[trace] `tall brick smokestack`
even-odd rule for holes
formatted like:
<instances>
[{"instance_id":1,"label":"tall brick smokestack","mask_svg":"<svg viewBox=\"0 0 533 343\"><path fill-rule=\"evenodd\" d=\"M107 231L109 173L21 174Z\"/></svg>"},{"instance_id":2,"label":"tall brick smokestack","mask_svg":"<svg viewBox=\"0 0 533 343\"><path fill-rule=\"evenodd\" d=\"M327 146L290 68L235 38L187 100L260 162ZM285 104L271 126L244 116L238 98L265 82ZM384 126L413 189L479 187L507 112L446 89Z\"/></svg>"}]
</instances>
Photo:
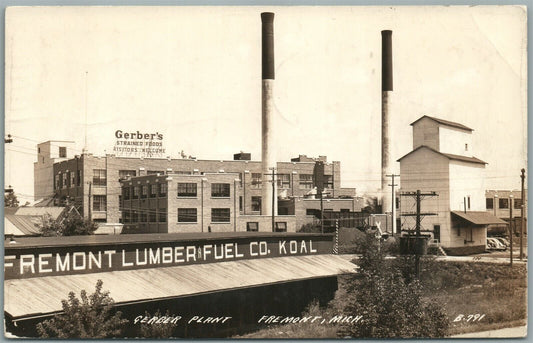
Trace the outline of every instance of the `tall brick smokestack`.
<instances>
[{"instance_id":1,"label":"tall brick smokestack","mask_svg":"<svg viewBox=\"0 0 533 343\"><path fill-rule=\"evenodd\" d=\"M266 12L261 13L262 29L262 171L263 175L262 192L262 215L277 215L277 196L276 194L277 184L273 188L271 183L272 177L265 174L272 174L271 168L276 168L276 161L273 132L274 128L274 119L273 89L275 76L274 65L274 36L273 27L274 13Z\"/></svg>"},{"instance_id":2,"label":"tall brick smokestack","mask_svg":"<svg viewBox=\"0 0 533 343\"><path fill-rule=\"evenodd\" d=\"M381 193L382 213L391 212L392 199L391 198L391 192L386 175L393 173L392 167L393 163L390 148L390 136L389 132L390 122L390 102L393 89L393 75L392 52L392 30L381 30L382 40L382 131L381 188Z\"/></svg>"}]
</instances>

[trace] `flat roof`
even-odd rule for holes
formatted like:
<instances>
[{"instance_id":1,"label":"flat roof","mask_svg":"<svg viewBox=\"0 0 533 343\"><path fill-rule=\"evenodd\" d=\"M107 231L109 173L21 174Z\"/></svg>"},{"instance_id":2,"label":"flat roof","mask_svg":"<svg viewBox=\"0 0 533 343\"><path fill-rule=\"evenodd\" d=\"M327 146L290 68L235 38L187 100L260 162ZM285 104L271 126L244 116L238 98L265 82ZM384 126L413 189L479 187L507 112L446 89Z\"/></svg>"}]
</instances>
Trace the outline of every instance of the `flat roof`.
<instances>
[{"instance_id":1,"label":"flat roof","mask_svg":"<svg viewBox=\"0 0 533 343\"><path fill-rule=\"evenodd\" d=\"M90 294L94 291L97 280L103 280L103 290L109 291L116 305L124 305L226 291L294 281L327 277L348 273L354 273L358 266L337 255L312 255L268 258L159 268L61 276L52 276L23 279L13 279L4 281L4 311L17 320L44 316L62 311L61 300L66 299L72 290L78 297L81 290L85 290Z\"/></svg>"},{"instance_id":2,"label":"flat roof","mask_svg":"<svg viewBox=\"0 0 533 343\"><path fill-rule=\"evenodd\" d=\"M227 239L254 237L258 238L265 237L329 237L334 234L310 233L276 232L243 232L227 232L193 233L137 234L103 235L70 236L58 237L24 237L16 238L16 244L5 244L5 249L24 249L32 247L54 247L69 246L67 247L113 244L119 245L126 244L143 243L193 241L218 239L222 240Z\"/></svg>"}]
</instances>

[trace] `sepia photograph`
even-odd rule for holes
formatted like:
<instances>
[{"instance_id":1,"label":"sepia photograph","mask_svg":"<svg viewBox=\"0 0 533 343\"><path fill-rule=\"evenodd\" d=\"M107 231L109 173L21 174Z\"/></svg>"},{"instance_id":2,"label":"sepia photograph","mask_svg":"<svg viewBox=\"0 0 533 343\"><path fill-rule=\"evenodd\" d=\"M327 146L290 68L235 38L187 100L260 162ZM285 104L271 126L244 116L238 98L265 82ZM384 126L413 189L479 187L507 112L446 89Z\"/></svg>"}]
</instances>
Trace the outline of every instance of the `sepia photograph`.
<instances>
[{"instance_id":1,"label":"sepia photograph","mask_svg":"<svg viewBox=\"0 0 533 343\"><path fill-rule=\"evenodd\" d=\"M209 339L523 338L527 336L528 180L527 6L15 6L5 8L4 181L4 337L42 339Z\"/></svg>"}]
</instances>

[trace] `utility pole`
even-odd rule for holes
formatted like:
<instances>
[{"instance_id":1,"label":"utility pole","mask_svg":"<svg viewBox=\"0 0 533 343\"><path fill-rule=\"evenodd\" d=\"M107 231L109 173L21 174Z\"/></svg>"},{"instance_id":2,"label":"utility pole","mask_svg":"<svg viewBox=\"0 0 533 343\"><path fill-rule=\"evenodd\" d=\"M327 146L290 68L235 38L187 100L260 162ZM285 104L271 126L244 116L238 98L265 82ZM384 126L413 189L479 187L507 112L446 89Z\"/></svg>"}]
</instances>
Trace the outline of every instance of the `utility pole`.
<instances>
[{"instance_id":1,"label":"utility pole","mask_svg":"<svg viewBox=\"0 0 533 343\"><path fill-rule=\"evenodd\" d=\"M88 219L90 220L92 219L91 206L91 198L92 186L92 182L89 182L88 202Z\"/></svg>"},{"instance_id":2,"label":"utility pole","mask_svg":"<svg viewBox=\"0 0 533 343\"><path fill-rule=\"evenodd\" d=\"M393 236L399 233L397 231L396 216L396 208L395 210L396 205L395 186L399 186L393 182L395 177L399 177L401 175L390 174L392 175L386 175L386 177L391 177L392 179L392 183L387 185L392 187L391 211L392 223L392 232Z\"/></svg>"},{"instance_id":3,"label":"utility pole","mask_svg":"<svg viewBox=\"0 0 533 343\"><path fill-rule=\"evenodd\" d=\"M511 193L509 196L509 209L510 219L509 223L510 235L510 267L512 267L513 263L513 238L514 234L513 225L512 227L513 221L512 210L513 204L512 199L513 201L513 196Z\"/></svg>"},{"instance_id":4,"label":"utility pole","mask_svg":"<svg viewBox=\"0 0 533 343\"><path fill-rule=\"evenodd\" d=\"M421 238L421 224L422 216L437 215L436 213L421 213L421 205L422 197L431 196L437 196L436 192L432 192L422 193L419 189L415 192L405 192L400 195L403 196L411 196L415 198L416 204L416 212L408 214L402 214L402 216L415 216L415 269L416 277L419 278L420 274L420 253L419 249ZM410 240L411 235L409 232L408 239Z\"/></svg>"},{"instance_id":5,"label":"utility pole","mask_svg":"<svg viewBox=\"0 0 533 343\"><path fill-rule=\"evenodd\" d=\"M524 220L525 202L524 186L525 176L525 170L523 167L521 170L521 216L520 237L520 259L522 262L523 258L523 242Z\"/></svg>"}]
</instances>

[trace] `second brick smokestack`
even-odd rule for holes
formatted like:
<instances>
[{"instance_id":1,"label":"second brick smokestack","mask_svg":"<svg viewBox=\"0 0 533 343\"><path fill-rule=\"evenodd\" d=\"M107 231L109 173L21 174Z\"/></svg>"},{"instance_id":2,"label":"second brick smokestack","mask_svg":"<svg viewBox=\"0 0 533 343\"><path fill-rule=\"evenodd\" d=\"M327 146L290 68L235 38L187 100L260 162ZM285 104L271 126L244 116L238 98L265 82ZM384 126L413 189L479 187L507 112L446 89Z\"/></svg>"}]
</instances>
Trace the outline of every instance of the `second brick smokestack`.
<instances>
[{"instance_id":1,"label":"second brick smokestack","mask_svg":"<svg viewBox=\"0 0 533 343\"><path fill-rule=\"evenodd\" d=\"M262 29L262 171L263 175L262 180L262 198L261 215L277 215L277 197L276 193L277 185L272 186L269 181L276 182L268 174L272 175L272 168L276 168L276 161L273 132L274 126L274 119L273 88L275 76L274 65L274 38L273 27L274 13L267 12L261 13Z\"/></svg>"},{"instance_id":2,"label":"second brick smokestack","mask_svg":"<svg viewBox=\"0 0 533 343\"><path fill-rule=\"evenodd\" d=\"M386 176L388 173L392 174L393 172L392 168L393 162L391 157L390 144L390 135L389 131L390 121L390 103L393 87L393 80L392 47L392 31L388 30L381 31L382 39L382 154L381 177L381 193L382 213L392 212L392 205L391 192L388 186L388 180Z\"/></svg>"}]
</instances>

